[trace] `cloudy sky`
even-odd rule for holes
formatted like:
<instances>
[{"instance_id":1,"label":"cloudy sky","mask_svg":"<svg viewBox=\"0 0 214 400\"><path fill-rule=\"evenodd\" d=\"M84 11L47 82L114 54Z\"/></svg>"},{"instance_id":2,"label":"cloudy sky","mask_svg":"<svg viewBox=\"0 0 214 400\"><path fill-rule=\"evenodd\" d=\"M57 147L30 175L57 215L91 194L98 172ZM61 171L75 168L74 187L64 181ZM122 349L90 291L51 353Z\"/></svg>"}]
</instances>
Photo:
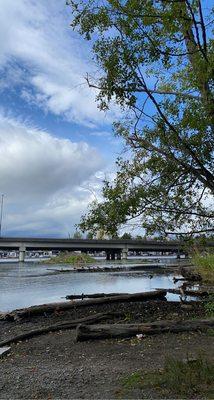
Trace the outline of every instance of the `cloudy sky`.
<instances>
[{"instance_id":1,"label":"cloudy sky","mask_svg":"<svg viewBox=\"0 0 214 400\"><path fill-rule=\"evenodd\" d=\"M107 114L99 111L95 102L95 93L87 87L85 80L86 73L97 74L96 66L91 59L90 45L82 40L69 26L71 19L70 9L65 5L65 0L0 0L0 92L0 195L4 193L4 208L2 230L3 236L16 235L66 237L74 231L82 213L86 211L88 203L96 196L100 196L99 192L102 185L102 179L113 172L114 162L123 145L113 137L111 124L118 112L114 108Z\"/></svg>"}]
</instances>

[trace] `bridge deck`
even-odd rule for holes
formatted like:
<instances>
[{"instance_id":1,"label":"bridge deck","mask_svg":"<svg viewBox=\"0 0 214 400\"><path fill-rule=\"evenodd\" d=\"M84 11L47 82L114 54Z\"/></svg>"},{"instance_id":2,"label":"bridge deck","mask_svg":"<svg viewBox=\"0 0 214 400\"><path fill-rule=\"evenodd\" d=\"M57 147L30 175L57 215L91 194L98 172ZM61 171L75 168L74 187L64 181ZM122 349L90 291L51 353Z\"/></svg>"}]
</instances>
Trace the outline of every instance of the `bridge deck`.
<instances>
[{"instance_id":1,"label":"bridge deck","mask_svg":"<svg viewBox=\"0 0 214 400\"><path fill-rule=\"evenodd\" d=\"M17 249L24 248L27 250L34 250L38 249L45 250L89 250L96 250L103 251L112 250L119 251L125 249L129 250L160 251L176 251L184 245L178 241L165 241L147 240L113 239L105 240L91 239L93 240L85 239L75 239L41 238L8 238L4 237L0 239L0 249Z\"/></svg>"}]
</instances>

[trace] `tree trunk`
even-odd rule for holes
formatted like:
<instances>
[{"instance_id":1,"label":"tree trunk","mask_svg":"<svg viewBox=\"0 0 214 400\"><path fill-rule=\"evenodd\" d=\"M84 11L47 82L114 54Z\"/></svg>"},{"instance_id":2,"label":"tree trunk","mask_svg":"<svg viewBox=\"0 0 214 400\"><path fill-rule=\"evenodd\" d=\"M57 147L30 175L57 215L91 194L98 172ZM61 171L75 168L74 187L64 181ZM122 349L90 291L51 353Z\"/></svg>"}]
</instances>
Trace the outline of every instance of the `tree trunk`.
<instances>
[{"instance_id":1,"label":"tree trunk","mask_svg":"<svg viewBox=\"0 0 214 400\"><path fill-rule=\"evenodd\" d=\"M94 340L101 339L123 338L135 336L139 334L151 335L169 332L175 333L192 331L203 330L214 327L214 319L207 319L205 320L197 320L175 321L168 321L168 320L152 322L153 323L131 324L125 324L103 325L95 325L91 326L79 325L76 331L76 341Z\"/></svg>"}]
</instances>

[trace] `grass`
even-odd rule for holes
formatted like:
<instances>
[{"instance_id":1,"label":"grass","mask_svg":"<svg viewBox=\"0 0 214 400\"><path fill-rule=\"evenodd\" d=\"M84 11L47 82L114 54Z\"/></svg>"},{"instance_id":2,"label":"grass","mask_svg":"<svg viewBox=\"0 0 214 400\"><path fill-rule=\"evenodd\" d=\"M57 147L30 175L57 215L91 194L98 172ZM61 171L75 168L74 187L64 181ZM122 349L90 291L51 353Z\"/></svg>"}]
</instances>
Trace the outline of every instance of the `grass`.
<instances>
[{"instance_id":1,"label":"grass","mask_svg":"<svg viewBox=\"0 0 214 400\"><path fill-rule=\"evenodd\" d=\"M213 285L214 283L214 255L213 253L203 254L195 253L192 258L192 262L194 266L196 271L200 274L202 278L202 282L205 283L209 285ZM206 312L207 317L214 317L214 295L210 295L208 299L204 302L205 314Z\"/></svg>"},{"instance_id":2,"label":"grass","mask_svg":"<svg viewBox=\"0 0 214 400\"><path fill-rule=\"evenodd\" d=\"M129 390L140 386L143 385L143 381L142 372L138 371L133 373L128 377L127 377L122 381L122 385L124 388Z\"/></svg>"},{"instance_id":3,"label":"grass","mask_svg":"<svg viewBox=\"0 0 214 400\"><path fill-rule=\"evenodd\" d=\"M141 390L141 398L147 398L148 396L144 397L144 392L148 393L150 389L152 394L157 392L158 398L183 398L190 399L201 396L207 399L214 399L214 386L213 382L214 370L214 363L204 359L200 356L196 359L188 359L184 361L180 361L172 358L166 359L164 370L159 370L152 372L148 372L138 371L123 379L122 382L122 391L120 394L123 396L135 389Z\"/></svg>"},{"instance_id":4,"label":"grass","mask_svg":"<svg viewBox=\"0 0 214 400\"><path fill-rule=\"evenodd\" d=\"M210 295L208 299L205 301L204 302L205 314L206 312L207 317L213 318L214 316L214 295Z\"/></svg>"},{"instance_id":5,"label":"grass","mask_svg":"<svg viewBox=\"0 0 214 400\"><path fill-rule=\"evenodd\" d=\"M198 273L202 276L202 280L207 283L214 284L214 254L204 254L206 255L195 253L192 258L192 262L196 269Z\"/></svg>"},{"instance_id":6,"label":"grass","mask_svg":"<svg viewBox=\"0 0 214 400\"><path fill-rule=\"evenodd\" d=\"M53 264L61 263L62 264L66 264L79 265L84 264L96 262L94 261L96 260L92 257L86 254L82 253L81 254L77 253L71 253L65 252L67 253L62 253L58 256L51 258L48 262L48 263Z\"/></svg>"},{"instance_id":7,"label":"grass","mask_svg":"<svg viewBox=\"0 0 214 400\"><path fill-rule=\"evenodd\" d=\"M207 335L213 337L214 337L214 329L211 328L207 330Z\"/></svg>"}]
</instances>

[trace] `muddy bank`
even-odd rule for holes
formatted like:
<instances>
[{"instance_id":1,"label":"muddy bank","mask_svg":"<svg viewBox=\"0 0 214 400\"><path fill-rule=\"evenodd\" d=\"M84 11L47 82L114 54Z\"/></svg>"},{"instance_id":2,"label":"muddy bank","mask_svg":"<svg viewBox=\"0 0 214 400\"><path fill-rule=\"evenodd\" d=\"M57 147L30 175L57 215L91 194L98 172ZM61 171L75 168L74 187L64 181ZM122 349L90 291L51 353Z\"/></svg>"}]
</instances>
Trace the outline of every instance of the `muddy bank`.
<instances>
[{"instance_id":1,"label":"muddy bank","mask_svg":"<svg viewBox=\"0 0 214 400\"><path fill-rule=\"evenodd\" d=\"M173 355L182 359L187 353L196 356L200 351L209 357L213 357L211 344L214 338L203 333L175 334L164 334L152 337L144 337L141 341L135 338L123 340L102 340L96 343L90 342L76 343L74 329L60 332L49 333L11 346L11 353L0 361L0 399L106 399L121 398L121 379L129 374L141 369L151 370L163 367L166 355ZM0 339L38 327L57 323L64 320L75 319L102 312L117 312L124 313L123 320L114 316L109 322L113 323L150 322L156 320L167 319L171 320L178 319L203 318L205 314L203 303L199 302L187 305L175 302L156 301L129 303L105 304L70 310L45 316L34 317L28 320L12 322L5 321L0 323ZM126 394L126 398L142 398L142 394L135 391ZM158 393L146 393L147 398L158 398Z\"/></svg>"}]
</instances>

